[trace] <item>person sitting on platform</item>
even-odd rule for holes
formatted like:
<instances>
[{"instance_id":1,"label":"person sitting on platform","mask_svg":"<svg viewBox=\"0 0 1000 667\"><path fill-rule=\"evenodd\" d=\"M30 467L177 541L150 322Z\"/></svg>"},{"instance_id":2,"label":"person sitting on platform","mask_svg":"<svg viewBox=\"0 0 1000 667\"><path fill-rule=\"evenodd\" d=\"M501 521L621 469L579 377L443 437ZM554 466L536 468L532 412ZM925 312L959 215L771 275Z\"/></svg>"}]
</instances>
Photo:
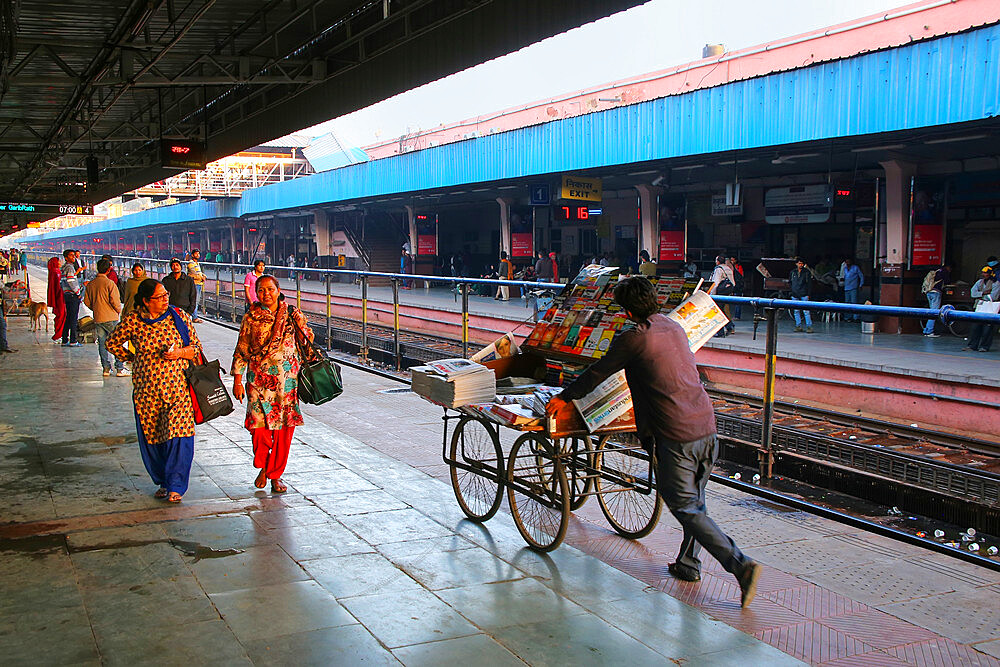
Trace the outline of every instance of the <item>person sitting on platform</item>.
<instances>
[{"instance_id":1,"label":"person sitting on platform","mask_svg":"<svg viewBox=\"0 0 1000 667\"><path fill-rule=\"evenodd\" d=\"M649 253L645 250L639 252L639 258L641 262L638 268L639 274L648 277L656 277L657 264L651 261Z\"/></svg>"},{"instance_id":2,"label":"person sitting on platform","mask_svg":"<svg viewBox=\"0 0 1000 667\"><path fill-rule=\"evenodd\" d=\"M644 447L656 456L656 482L658 493L684 530L677 561L668 565L668 571L675 577L688 581L699 581L701 566L698 554L702 546L737 578L742 592L741 603L745 608L754 598L761 566L745 555L707 514L705 490L719 450L714 407L701 382L695 360L683 328L659 312L655 289L646 277L635 276L620 281L614 290L614 298L635 326L624 329L615 336L605 356L592 365L547 404L547 415L551 418L570 401L585 396L609 376L624 370L632 395L637 433Z\"/></svg>"},{"instance_id":3,"label":"person sitting on platform","mask_svg":"<svg viewBox=\"0 0 1000 667\"><path fill-rule=\"evenodd\" d=\"M981 278L972 286L970 294L975 300L976 308L981 303L1000 303L1000 283L988 265L981 269ZM976 322L972 324L966 345L962 350L969 351L989 352L993 338L995 326L985 322Z\"/></svg>"}]
</instances>

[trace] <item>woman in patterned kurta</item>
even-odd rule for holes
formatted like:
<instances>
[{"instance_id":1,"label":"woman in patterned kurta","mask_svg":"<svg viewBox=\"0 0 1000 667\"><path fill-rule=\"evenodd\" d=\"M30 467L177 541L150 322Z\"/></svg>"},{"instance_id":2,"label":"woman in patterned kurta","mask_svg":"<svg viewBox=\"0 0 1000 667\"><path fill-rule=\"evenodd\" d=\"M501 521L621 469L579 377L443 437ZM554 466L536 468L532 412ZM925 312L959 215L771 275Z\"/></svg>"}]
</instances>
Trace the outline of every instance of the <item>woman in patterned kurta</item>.
<instances>
[{"instance_id":1,"label":"woman in patterned kurta","mask_svg":"<svg viewBox=\"0 0 1000 667\"><path fill-rule=\"evenodd\" d=\"M169 293L159 281L149 278L140 284L134 300L135 309L122 320L107 341L107 348L117 359L132 362L133 397L140 450L144 464L153 482L160 486L154 496L178 503L187 489L193 455L194 417L192 402L183 372L201 353L201 346L189 315L168 305ZM186 326L189 339L187 346L177 326ZM135 355L124 347L127 342L131 343Z\"/></svg>"},{"instance_id":2,"label":"woman in patterned kurta","mask_svg":"<svg viewBox=\"0 0 1000 667\"><path fill-rule=\"evenodd\" d=\"M298 348L311 349L313 333L302 313L285 305L277 280L273 276L263 275L256 280L256 291L259 301L253 304L243 319L232 366L233 396L242 402L244 395L248 396L245 426L251 433L254 453L254 466L260 470L255 482L256 488L263 488L270 478L272 492L281 493L287 490L281 479L286 463L295 426L303 424L297 397L297 376L300 366ZM244 373L246 377L245 389L243 382Z\"/></svg>"}]
</instances>

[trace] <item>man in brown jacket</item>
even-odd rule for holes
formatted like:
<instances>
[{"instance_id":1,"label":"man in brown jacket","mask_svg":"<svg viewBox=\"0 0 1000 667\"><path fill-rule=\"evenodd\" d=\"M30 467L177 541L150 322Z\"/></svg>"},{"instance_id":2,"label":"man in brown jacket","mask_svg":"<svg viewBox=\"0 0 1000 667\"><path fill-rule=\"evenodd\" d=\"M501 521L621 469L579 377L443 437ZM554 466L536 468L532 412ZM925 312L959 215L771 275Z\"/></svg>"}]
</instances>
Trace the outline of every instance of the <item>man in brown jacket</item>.
<instances>
[{"instance_id":1,"label":"man in brown jacket","mask_svg":"<svg viewBox=\"0 0 1000 667\"><path fill-rule=\"evenodd\" d=\"M97 264L98 276L87 284L85 291L84 300L85 305L93 311L100 358L105 378L111 375L111 359L106 347L106 342L117 325L122 307L119 296L117 285L108 278L108 272L111 267L111 262L106 259L100 259ZM125 369L123 362L116 359L115 363L116 376L123 377L129 374Z\"/></svg>"}]
</instances>

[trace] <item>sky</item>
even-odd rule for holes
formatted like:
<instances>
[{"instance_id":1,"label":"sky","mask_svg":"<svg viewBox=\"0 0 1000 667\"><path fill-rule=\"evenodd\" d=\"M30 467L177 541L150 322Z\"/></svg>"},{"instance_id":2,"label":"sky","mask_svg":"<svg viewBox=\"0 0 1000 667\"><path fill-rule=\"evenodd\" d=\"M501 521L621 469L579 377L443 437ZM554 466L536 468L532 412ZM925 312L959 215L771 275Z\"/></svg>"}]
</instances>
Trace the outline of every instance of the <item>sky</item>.
<instances>
[{"instance_id":1,"label":"sky","mask_svg":"<svg viewBox=\"0 0 1000 667\"><path fill-rule=\"evenodd\" d=\"M885 11L906 4L900 0L769 0L754 3L743 0L652 0L643 5L539 42L507 55L393 97L369 107L295 133L316 136L335 130L343 140L362 146L441 125L700 59L704 44L724 44L728 52Z\"/></svg>"}]
</instances>

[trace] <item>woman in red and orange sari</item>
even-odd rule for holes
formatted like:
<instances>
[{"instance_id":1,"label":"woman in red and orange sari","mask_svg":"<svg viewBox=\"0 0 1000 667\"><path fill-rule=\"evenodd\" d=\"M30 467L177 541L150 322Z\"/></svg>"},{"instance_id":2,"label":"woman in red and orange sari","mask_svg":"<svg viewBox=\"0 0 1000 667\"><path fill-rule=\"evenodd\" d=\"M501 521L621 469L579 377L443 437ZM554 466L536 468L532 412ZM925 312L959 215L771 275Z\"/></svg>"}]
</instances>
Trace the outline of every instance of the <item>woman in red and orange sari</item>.
<instances>
[{"instance_id":1,"label":"woman in red and orange sari","mask_svg":"<svg viewBox=\"0 0 1000 667\"><path fill-rule=\"evenodd\" d=\"M66 318L66 309L61 282L61 267L62 263L59 257L52 257L47 261L48 279L47 296L46 303L53 311L55 322L52 339L54 343L61 344L62 333Z\"/></svg>"},{"instance_id":2,"label":"woman in red and orange sari","mask_svg":"<svg viewBox=\"0 0 1000 667\"><path fill-rule=\"evenodd\" d=\"M255 481L256 488L263 488L270 478L272 493L283 493L288 489L281 480L287 460L295 426L303 424L297 396L297 376L300 366L299 349L311 350L313 333L302 313L286 305L276 279L270 275L262 275L256 281L256 291L259 301L253 304L243 319L232 366L233 394L240 402L248 396L245 426L251 433L254 453L254 467L261 469Z\"/></svg>"}]
</instances>

